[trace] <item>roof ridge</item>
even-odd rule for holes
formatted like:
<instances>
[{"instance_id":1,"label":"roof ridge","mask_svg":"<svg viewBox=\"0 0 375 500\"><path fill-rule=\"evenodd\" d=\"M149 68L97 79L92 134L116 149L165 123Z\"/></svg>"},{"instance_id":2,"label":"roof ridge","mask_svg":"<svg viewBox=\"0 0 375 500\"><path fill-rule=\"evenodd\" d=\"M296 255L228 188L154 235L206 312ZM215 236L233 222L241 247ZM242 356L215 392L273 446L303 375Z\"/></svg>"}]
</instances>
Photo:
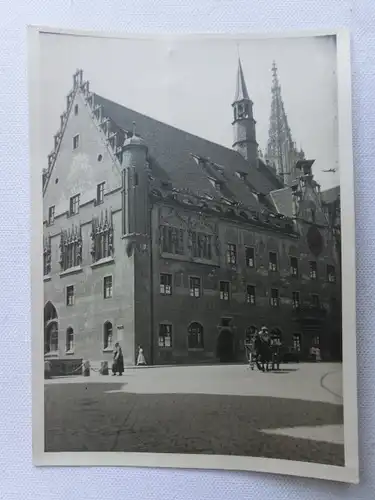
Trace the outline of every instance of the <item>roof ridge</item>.
<instances>
[{"instance_id":1,"label":"roof ridge","mask_svg":"<svg viewBox=\"0 0 375 500\"><path fill-rule=\"evenodd\" d=\"M197 135L175 126L160 120L148 115L142 113L112 100L102 96L94 92L92 93L100 99L102 99L110 103L125 109L144 118L152 120L162 125L173 129L176 131L184 133L189 135L192 137L202 140L202 139L206 142L222 148L227 150L234 154L235 154L243 159L243 156L238 152L232 148L213 141ZM121 128L112 117L111 118L113 122L119 127Z\"/></svg>"}]
</instances>

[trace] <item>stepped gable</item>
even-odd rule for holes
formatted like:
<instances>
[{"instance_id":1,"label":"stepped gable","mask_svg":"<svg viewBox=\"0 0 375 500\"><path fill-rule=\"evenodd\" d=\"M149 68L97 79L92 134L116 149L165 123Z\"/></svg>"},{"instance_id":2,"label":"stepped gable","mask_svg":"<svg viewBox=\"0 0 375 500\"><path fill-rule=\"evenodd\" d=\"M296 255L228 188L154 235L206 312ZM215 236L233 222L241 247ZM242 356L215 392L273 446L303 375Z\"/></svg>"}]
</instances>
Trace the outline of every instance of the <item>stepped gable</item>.
<instances>
[{"instance_id":1,"label":"stepped gable","mask_svg":"<svg viewBox=\"0 0 375 500\"><path fill-rule=\"evenodd\" d=\"M259 168L253 167L236 151L193 135L144 115L94 94L95 103L102 107L103 115L109 117L120 129L131 130L133 121L137 126L137 132L144 140L149 148L150 160L153 176L172 183L177 188L181 189L186 188L200 196L208 194L214 198L220 198L224 195L234 201L249 207L260 207L257 198L252 195L250 189L256 193L267 194L272 190L282 187L278 178L262 174L263 163L259 163ZM221 184L222 192L218 192L208 179L211 175ZM236 172L248 172L247 179L247 184L237 176Z\"/></svg>"}]
</instances>

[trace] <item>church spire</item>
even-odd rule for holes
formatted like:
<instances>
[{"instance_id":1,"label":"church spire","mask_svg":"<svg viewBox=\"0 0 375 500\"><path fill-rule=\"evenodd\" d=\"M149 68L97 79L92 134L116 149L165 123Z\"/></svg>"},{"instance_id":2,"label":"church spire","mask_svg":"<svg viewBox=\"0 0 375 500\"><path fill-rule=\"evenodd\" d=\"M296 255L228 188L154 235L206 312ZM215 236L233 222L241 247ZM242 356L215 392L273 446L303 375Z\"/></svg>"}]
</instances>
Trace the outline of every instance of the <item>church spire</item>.
<instances>
[{"instance_id":1,"label":"church spire","mask_svg":"<svg viewBox=\"0 0 375 500\"><path fill-rule=\"evenodd\" d=\"M290 185L294 180L296 176L295 163L300 159L300 155L292 138L291 132L281 93L281 88L278 77L277 67L275 61L272 63L272 93L271 110L269 130L269 140L268 138L266 157L267 161L275 166L277 174L281 176L283 181L286 185Z\"/></svg>"},{"instance_id":2,"label":"church spire","mask_svg":"<svg viewBox=\"0 0 375 500\"><path fill-rule=\"evenodd\" d=\"M238 58L238 65L235 98L232 105L233 109L233 148L241 154L246 160L255 165L257 160L258 152L258 145L256 141L255 124L256 123L253 117L253 104L249 97L240 58Z\"/></svg>"},{"instance_id":3,"label":"church spire","mask_svg":"<svg viewBox=\"0 0 375 500\"><path fill-rule=\"evenodd\" d=\"M237 78L236 85L236 91L235 95L234 102L236 102L244 100L250 100L249 97L243 72L242 66L240 58L239 57L238 62Z\"/></svg>"}]
</instances>

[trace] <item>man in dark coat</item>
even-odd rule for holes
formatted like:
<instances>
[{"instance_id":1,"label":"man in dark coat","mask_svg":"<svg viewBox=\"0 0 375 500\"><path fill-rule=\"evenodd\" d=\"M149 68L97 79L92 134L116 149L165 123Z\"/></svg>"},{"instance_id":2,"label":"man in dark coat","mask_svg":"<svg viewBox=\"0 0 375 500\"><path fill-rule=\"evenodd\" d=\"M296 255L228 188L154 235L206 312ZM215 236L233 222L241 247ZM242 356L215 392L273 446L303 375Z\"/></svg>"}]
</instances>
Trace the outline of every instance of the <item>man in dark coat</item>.
<instances>
[{"instance_id":1,"label":"man in dark coat","mask_svg":"<svg viewBox=\"0 0 375 500\"><path fill-rule=\"evenodd\" d=\"M114 377L118 372L121 376L124 371L124 362L122 350L119 343L117 342L116 341L113 359L112 371Z\"/></svg>"}]
</instances>

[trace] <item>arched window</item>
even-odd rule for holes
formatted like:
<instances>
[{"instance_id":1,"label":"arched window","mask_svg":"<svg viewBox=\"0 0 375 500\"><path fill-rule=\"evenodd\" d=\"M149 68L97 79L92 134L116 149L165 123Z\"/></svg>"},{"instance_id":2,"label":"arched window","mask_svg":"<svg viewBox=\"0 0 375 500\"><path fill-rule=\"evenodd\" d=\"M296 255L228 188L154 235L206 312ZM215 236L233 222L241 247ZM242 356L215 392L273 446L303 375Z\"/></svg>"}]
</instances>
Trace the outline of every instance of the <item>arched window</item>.
<instances>
[{"instance_id":1,"label":"arched window","mask_svg":"<svg viewBox=\"0 0 375 500\"><path fill-rule=\"evenodd\" d=\"M48 301L45 306L44 309L44 322L47 323L47 322L52 320L53 319L57 319L57 314L56 309L53 304L49 301Z\"/></svg>"},{"instance_id":2,"label":"arched window","mask_svg":"<svg viewBox=\"0 0 375 500\"><path fill-rule=\"evenodd\" d=\"M69 327L66 332L66 352L72 352L74 349L74 332L72 328L70 327Z\"/></svg>"},{"instance_id":3,"label":"arched window","mask_svg":"<svg viewBox=\"0 0 375 500\"><path fill-rule=\"evenodd\" d=\"M108 321L104 325L104 349L112 349L113 345L113 330L112 323Z\"/></svg>"},{"instance_id":4,"label":"arched window","mask_svg":"<svg viewBox=\"0 0 375 500\"><path fill-rule=\"evenodd\" d=\"M200 323L194 322L192 323L191 323L188 329L188 348L190 349L199 348L203 348L204 346L203 333L203 327Z\"/></svg>"},{"instance_id":5,"label":"arched window","mask_svg":"<svg viewBox=\"0 0 375 500\"><path fill-rule=\"evenodd\" d=\"M54 352L58 351L58 331L57 324L56 322L52 322L47 326L45 338L45 354Z\"/></svg>"}]
</instances>

